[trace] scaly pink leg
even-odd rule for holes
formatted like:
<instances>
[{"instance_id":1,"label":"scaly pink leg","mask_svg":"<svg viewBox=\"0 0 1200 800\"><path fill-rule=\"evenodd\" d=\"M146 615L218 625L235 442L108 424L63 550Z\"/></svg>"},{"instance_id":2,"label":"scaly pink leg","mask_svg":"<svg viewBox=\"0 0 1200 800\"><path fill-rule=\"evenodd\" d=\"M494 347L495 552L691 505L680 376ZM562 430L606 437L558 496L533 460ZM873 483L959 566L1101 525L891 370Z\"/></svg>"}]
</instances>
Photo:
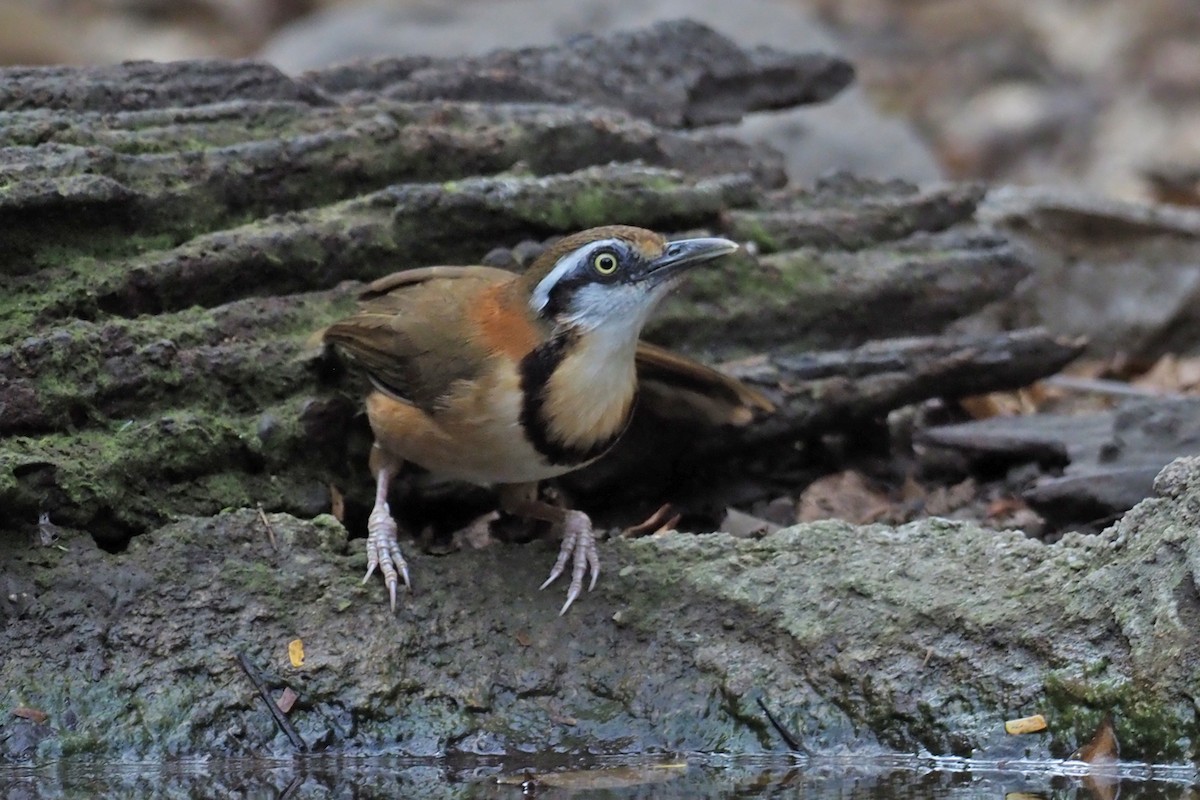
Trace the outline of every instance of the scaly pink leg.
<instances>
[{"instance_id":1,"label":"scaly pink leg","mask_svg":"<svg viewBox=\"0 0 1200 800\"><path fill-rule=\"evenodd\" d=\"M544 589L556 580L563 572L568 559L572 559L572 572L566 601L558 614L563 615L581 593L584 578L590 568L591 578L588 590L594 589L600 570L599 560L592 523L585 513L573 510L567 510L561 524L564 537L559 554L548 578L538 589Z\"/></svg>"},{"instance_id":2,"label":"scaly pink leg","mask_svg":"<svg viewBox=\"0 0 1200 800\"><path fill-rule=\"evenodd\" d=\"M398 527L391 515L387 497L390 480L394 473L391 464L380 465L376 476L377 484L375 503L369 518L367 548L368 564L366 574L363 579L364 584L370 578L376 568L380 569L389 593L391 609L395 611L398 580L401 576L406 587L412 589L406 563L400 550L397 539Z\"/></svg>"},{"instance_id":3,"label":"scaly pink leg","mask_svg":"<svg viewBox=\"0 0 1200 800\"><path fill-rule=\"evenodd\" d=\"M572 562L571 580L567 594L567 598L559 613L564 614L582 592L584 579L590 570L591 578L588 590L594 589L600 572L600 564L593 526L588 516L580 511L565 509L536 500L536 483L501 487L500 497L502 506L509 513L550 522L561 528L564 539L549 578L538 588L544 589L556 580L565 570L568 559Z\"/></svg>"}]
</instances>

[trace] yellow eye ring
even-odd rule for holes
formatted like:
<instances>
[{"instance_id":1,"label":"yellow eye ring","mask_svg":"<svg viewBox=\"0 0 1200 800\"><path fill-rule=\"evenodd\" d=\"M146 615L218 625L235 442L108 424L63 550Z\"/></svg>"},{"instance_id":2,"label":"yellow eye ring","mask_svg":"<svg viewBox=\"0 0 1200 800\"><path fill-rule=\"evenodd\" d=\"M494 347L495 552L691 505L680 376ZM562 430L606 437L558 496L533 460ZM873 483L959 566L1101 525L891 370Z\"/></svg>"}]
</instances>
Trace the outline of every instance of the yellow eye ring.
<instances>
[{"instance_id":1,"label":"yellow eye ring","mask_svg":"<svg viewBox=\"0 0 1200 800\"><path fill-rule=\"evenodd\" d=\"M618 260L615 255L609 252L601 252L594 257L592 264L596 272L605 276L613 274L618 269Z\"/></svg>"}]
</instances>

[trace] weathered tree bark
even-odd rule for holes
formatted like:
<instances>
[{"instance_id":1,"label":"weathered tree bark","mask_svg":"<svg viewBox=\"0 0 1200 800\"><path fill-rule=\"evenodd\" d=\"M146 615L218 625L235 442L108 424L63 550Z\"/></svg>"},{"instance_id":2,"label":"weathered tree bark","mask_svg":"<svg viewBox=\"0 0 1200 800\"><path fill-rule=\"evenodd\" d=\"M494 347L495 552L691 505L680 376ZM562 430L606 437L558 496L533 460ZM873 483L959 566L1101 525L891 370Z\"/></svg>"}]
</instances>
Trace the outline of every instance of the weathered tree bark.
<instances>
[{"instance_id":1,"label":"weathered tree bark","mask_svg":"<svg viewBox=\"0 0 1200 800\"><path fill-rule=\"evenodd\" d=\"M628 434L608 457L583 470L564 477L562 483L585 499L613 494L642 497L652 507L667 499L687 508L687 498L706 497L714 506L714 473L729 472L731 453L761 461L765 453L828 433L868 429L890 411L934 396L950 399L1028 384L1061 368L1079 355L1084 343L1033 330L989 336L919 337L872 342L850 350L796 353L780 346L764 355L731 366L730 372L770 393L778 409L747 426L710 429L655 402L646 403ZM710 463L722 465L716 470L697 468ZM626 486L633 481L636 493Z\"/></svg>"},{"instance_id":2,"label":"weathered tree bark","mask_svg":"<svg viewBox=\"0 0 1200 800\"><path fill-rule=\"evenodd\" d=\"M782 179L775 154L684 127L734 119L743 112L826 98L849 82L850 69L836 58L743 51L703 27L681 22L611 39L456 61L400 59L289 78L260 63L129 64L91 70L11 70L0 90L6 188L0 195L0 271L8 284L0 327L0 517L6 527L28 528L43 511L115 543L180 514L251 504L308 515L329 508L329 484L341 485L353 504L366 500L362 437L356 435L354 388L331 400L319 380L325 369L306 352L308 335L350 308L354 281L421 264L480 262L499 248L616 220L672 231L706 227L755 243L760 256L744 255L696 277L650 326L649 338L714 358L812 346L853 347L873 338L935 333L948 322L1009 294L1027 269L1006 242L972 227L978 188L866 184L843 177L806 192L770 192ZM913 372L885 393L897 405L949 390ZM788 413L771 423L778 435L806 433L793 419L836 424L832 406L823 413ZM982 361L954 392L997 387ZM1065 352L1020 373L1020 383L1057 368ZM754 438L717 437L732 450ZM599 56L617 47L624 67Z\"/></svg>"},{"instance_id":3,"label":"weathered tree bark","mask_svg":"<svg viewBox=\"0 0 1200 800\"><path fill-rule=\"evenodd\" d=\"M1104 527L1150 494L1156 476L1170 461L1200 451L1200 399L1181 397L1142 397L1110 411L1078 415L1045 414L991 419L927 429L919 433L919 440L928 447L957 451L970 460L1012 466L1030 462L1057 468L1060 474L1044 474L1035 479L1022 493L1023 498L1052 524L1079 524L1080 520Z\"/></svg>"},{"instance_id":4,"label":"weathered tree bark","mask_svg":"<svg viewBox=\"0 0 1200 800\"><path fill-rule=\"evenodd\" d=\"M1010 299L995 310L1011 324L1043 325L1060 334L1088 337L1090 354L1104 358L1118 353L1135 363L1152 363L1166 355L1197 354L1200 329L1200 210L1181 206L1125 202L1039 187L1002 187L989 192L977 215L1019 246L1033 267L1032 276Z\"/></svg>"},{"instance_id":5,"label":"weathered tree bark","mask_svg":"<svg viewBox=\"0 0 1200 800\"><path fill-rule=\"evenodd\" d=\"M740 429L711 431L642 417L620 453L571 484L584 508L602 510L674 481L697 461L713 476L805 436L856 427L908 402L1018 386L1058 369L1078 348L1036 330L978 338L934 338L946 324L1010 295L1029 267L1007 240L975 224L980 187L913 187L836 178L806 193L781 187L777 157L695 127L834 94L851 78L848 66L832 58L743 51L703 28L680 22L621 37L460 61L396 60L290 78L256 63L137 64L93 70L9 70L0 89L0 483L1 653L2 700L46 706L56 722L9 736L6 755L73 750L151 754L256 750L273 735L229 671L227 646L305 685L304 736L324 747L371 747L385 741L406 752L468 751L484 729L499 748L537 741L562 749L613 748L617 729L628 746L755 749L773 746L746 693L759 684L818 742L862 739L956 751L986 740L985 714L1040 701L1046 669L1077 675L1070 653L1096 653L1132 681L1138 657L1120 643L1081 645L1104 615L1086 608L1058 642L1030 644L1016 627L985 634L988 606L962 613L955 628L873 572L845 572L827 548L841 546L877 565L903 555L883 529L866 535L845 526L799 529L759 545L715 537L607 546L600 594L559 621L546 611L557 599L530 592L544 565L508 546L442 560L413 553L418 595L397 619L385 614L376 586L358 587L361 556L342 557L346 532L329 517L305 522L331 508L331 484L346 491L350 517L367 496L366 435L354 390L308 341L311 333L348 310L359 281L429 262L509 264L548 238L597 223L628 222L672 233L705 228L747 241L747 252L694 277L648 329L649 338L713 360L738 360L743 376L771 394L780 410ZM907 529L934 581L957 569L937 608L981 602L978 547L1006 559L1039 545L976 531L935 526ZM26 547L41 512L63 528L65 551ZM289 672L278 649L296 635L308 642L307 672ZM974 652L994 635L1030 660L1026 668ZM844 596L871 619L833 626L821 620ZM997 594L1007 621L1032 614L1015 591ZM939 646L956 666L933 666L922 689L911 680ZM143 703L132 727L113 722L131 692ZM1036 590L1062 592L1070 581L1047 566ZM648 676L625 671L665 657L680 669ZM526 714L532 707L582 720L572 729ZM58 725L69 702L88 714L75 732ZM119 557L95 549L92 537L118 546L140 533ZM741 573L765 560L783 580ZM1014 556L1003 567L1010 589L1025 563ZM265 527L256 512L214 513L258 506L274 513ZM267 526L282 540L278 551L263 548ZM881 664L887 679L858 680ZM744 644L758 665L742 670ZM536 718L536 730L503 722ZM880 614L862 603L883 596ZM518 652L526 632L537 646Z\"/></svg>"}]
</instances>

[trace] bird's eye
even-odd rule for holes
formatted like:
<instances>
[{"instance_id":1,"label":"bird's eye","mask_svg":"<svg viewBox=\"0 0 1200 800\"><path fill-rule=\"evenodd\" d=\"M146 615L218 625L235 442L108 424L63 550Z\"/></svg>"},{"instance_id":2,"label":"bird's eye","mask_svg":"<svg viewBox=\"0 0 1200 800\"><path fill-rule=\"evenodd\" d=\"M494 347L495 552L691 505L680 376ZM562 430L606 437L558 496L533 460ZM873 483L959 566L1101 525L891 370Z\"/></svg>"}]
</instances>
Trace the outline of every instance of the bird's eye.
<instances>
[{"instance_id":1,"label":"bird's eye","mask_svg":"<svg viewBox=\"0 0 1200 800\"><path fill-rule=\"evenodd\" d=\"M618 260L616 256L609 252L602 252L593 257L593 267L598 274L606 276L611 275L618 269Z\"/></svg>"}]
</instances>

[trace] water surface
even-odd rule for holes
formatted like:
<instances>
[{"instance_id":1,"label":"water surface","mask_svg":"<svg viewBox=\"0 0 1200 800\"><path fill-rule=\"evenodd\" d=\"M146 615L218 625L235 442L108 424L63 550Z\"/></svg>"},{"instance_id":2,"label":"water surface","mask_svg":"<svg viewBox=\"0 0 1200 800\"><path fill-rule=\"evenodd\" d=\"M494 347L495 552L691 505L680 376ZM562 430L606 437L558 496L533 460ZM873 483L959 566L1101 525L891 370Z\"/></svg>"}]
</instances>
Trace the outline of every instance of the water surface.
<instances>
[{"instance_id":1,"label":"water surface","mask_svg":"<svg viewBox=\"0 0 1200 800\"><path fill-rule=\"evenodd\" d=\"M205 798L462 798L592 798L673 800L687 798L781 798L878 800L996 798L1000 799L1079 798L1090 800L1133 800L1200 797L1194 767L1127 764L1093 767L1075 762L1016 761L994 762L897 756L866 758L723 757L711 755L681 754L653 759L601 758L584 761L541 757L457 759L415 759L321 755L282 759L219 759L148 764L135 763L113 764L67 761L37 766L0 767L0 795L8 800L44 798L140 797Z\"/></svg>"}]
</instances>

